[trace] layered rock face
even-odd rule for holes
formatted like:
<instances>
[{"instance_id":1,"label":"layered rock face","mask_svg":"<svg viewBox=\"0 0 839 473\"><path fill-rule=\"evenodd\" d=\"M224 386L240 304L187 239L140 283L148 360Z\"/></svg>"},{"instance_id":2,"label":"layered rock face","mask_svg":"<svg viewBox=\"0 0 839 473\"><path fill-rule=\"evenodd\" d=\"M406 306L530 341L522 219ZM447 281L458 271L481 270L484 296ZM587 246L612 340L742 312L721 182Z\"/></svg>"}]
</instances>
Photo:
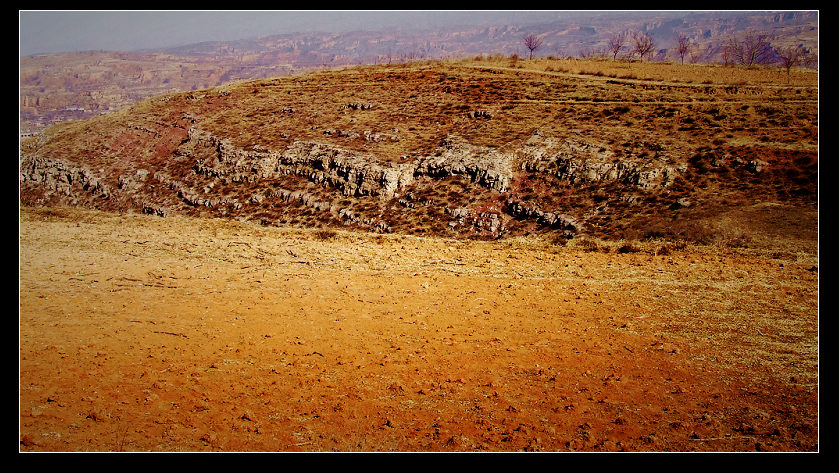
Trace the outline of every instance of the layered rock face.
<instances>
[{"instance_id":1,"label":"layered rock face","mask_svg":"<svg viewBox=\"0 0 839 473\"><path fill-rule=\"evenodd\" d=\"M100 175L84 166L79 166L59 160L55 160L43 157L28 157L21 160L20 173L20 186L36 187L40 188L43 200L50 200L56 197L65 199L72 204L78 203L77 196L78 190L83 191L83 195L108 199L116 193L104 180Z\"/></svg>"},{"instance_id":2,"label":"layered rock face","mask_svg":"<svg viewBox=\"0 0 839 473\"><path fill-rule=\"evenodd\" d=\"M445 140L443 147L434 154L420 157L409 163L380 163L376 157L348 151L336 146L310 142L298 141L281 151L271 151L260 148L250 151L235 147L228 141L194 128L189 131L189 146L214 153L213 159L204 160L196 164L196 172L212 177L226 178L235 182L278 177L291 174L308 177L311 181L338 189L346 196L370 195L385 198L395 197L400 190L410 186L416 177L425 176L436 177L454 175L467 177L477 184L499 192L507 192L512 178L512 157L487 148L478 147L456 137Z\"/></svg>"},{"instance_id":3,"label":"layered rock face","mask_svg":"<svg viewBox=\"0 0 839 473\"><path fill-rule=\"evenodd\" d=\"M419 158L414 165L414 174L433 176L459 175L468 176L473 182L495 191L502 193L508 192L513 175L513 166L514 156L510 154L505 154L489 148L475 146L458 137L450 137L443 142L443 147L433 155Z\"/></svg>"},{"instance_id":4,"label":"layered rock face","mask_svg":"<svg viewBox=\"0 0 839 473\"><path fill-rule=\"evenodd\" d=\"M562 140L537 134L526 142L520 169L549 174L573 183L584 181L618 181L624 184L641 188L665 187L681 172L687 167L668 164L674 161L665 154L641 160L625 156L618 157L604 145L567 139Z\"/></svg>"},{"instance_id":5,"label":"layered rock face","mask_svg":"<svg viewBox=\"0 0 839 473\"><path fill-rule=\"evenodd\" d=\"M634 162L618 158L604 146L582 141L535 135L520 149L505 152L471 144L461 137L448 136L434 152L401 163L383 162L374 156L312 141L295 141L281 151L258 146L248 150L237 147L229 140L193 126L173 154L183 163L177 168L155 169L141 162L134 163L111 184L104 173L34 153L23 153L20 171L21 201L32 204L59 202L122 211L136 211L163 216L196 213L258 220L267 224L284 222L278 216L291 208L315 214L316 220L382 232L393 231L387 213L397 205L402 211L417 211L431 207L437 218L446 218L445 227L453 234L497 238L507 235L512 221L529 221L542 228L561 231L570 237L585 230L585 223L563 208L545 208L542 204L517 200L511 194L517 172L537 173L575 185L582 182L615 181L631 188L665 187L681 169L666 164L667 158ZM468 195L459 195L442 202L434 199L408 201L401 196L416 193L419 183L433 183L446 179L459 179L486 192L485 201L470 200ZM361 199L366 199L367 208L355 204Z\"/></svg>"}]
</instances>

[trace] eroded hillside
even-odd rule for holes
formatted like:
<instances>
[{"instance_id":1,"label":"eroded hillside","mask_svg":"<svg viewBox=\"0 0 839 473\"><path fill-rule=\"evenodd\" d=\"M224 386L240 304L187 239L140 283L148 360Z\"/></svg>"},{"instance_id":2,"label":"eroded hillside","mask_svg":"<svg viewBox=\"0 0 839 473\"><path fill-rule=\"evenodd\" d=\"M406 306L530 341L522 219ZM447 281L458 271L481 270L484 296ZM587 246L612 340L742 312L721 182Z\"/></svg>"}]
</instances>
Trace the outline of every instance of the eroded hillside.
<instances>
[{"instance_id":1,"label":"eroded hillside","mask_svg":"<svg viewBox=\"0 0 839 473\"><path fill-rule=\"evenodd\" d=\"M562 241L584 234L606 239L670 238L705 243L727 239L737 244L758 244L779 234L814 247L816 239L818 166L818 73L796 70L788 77L776 71L708 66L547 59L530 61L500 59L489 61L432 62L353 68L231 84L215 88L158 96L111 115L60 125L21 143L20 196L22 205L75 205L112 211L229 218L275 225L348 227L383 232L493 239L538 232Z\"/></svg>"}]
</instances>

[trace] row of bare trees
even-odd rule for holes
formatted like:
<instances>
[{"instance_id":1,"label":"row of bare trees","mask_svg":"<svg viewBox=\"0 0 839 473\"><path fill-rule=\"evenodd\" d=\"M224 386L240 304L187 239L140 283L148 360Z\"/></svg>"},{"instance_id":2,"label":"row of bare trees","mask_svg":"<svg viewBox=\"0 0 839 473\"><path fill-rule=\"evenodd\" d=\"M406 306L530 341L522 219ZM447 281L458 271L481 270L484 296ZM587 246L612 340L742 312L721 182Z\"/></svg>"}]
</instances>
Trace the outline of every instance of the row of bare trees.
<instances>
[{"instance_id":1,"label":"row of bare trees","mask_svg":"<svg viewBox=\"0 0 839 473\"><path fill-rule=\"evenodd\" d=\"M772 47L770 35L747 30L739 40L735 35L730 35L723 49L723 62L727 65L733 63L748 66L776 63L786 70L788 77L792 67L798 66L815 68L817 64L817 57L812 52L800 45L790 45L777 47Z\"/></svg>"},{"instance_id":2,"label":"row of bare trees","mask_svg":"<svg viewBox=\"0 0 839 473\"><path fill-rule=\"evenodd\" d=\"M757 33L753 31L747 31L741 39L737 39L734 35L730 35L723 49L723 60L725 64L734 63L749 66L768 63L774 52L770 44L768 36L764 34Z\"/></svg>"},{"instance_id":3,"label":"row of bare trees","mask_svg":"<svg viewBox=\"0 0 839 473\"><path fill-rule=\"evenodd\" d=\"M655 48L655 40L645 32L637 32L631 33L624 31L614 35L608 39L607 50L614 60L625 47L629 47L631 56L637 55L641 60L651 55ZM537 35L531 34L523 38L525 46L530 50L530 58L532 59L533 53L543 45L543 39ZM584 57L587 54L583 53Z\"/></svg>"},{"instance_id":4,"label":"row of bare trees","mask_svg":"<svg viewBox=\"0 0 839 473\"><path fill-rule=\"evenodd\" d=\"M607 50L611 55L613 59L617 59L618 54L627 46L630 48L630 56L637 55L641 60L651 54L655 47L655 43L652 37L643 32L635 32L631 33L624 31L616 34L609 38L607 46Z\"/></svg>"},{"instance_id":5,"label":"row of bare trees","mask_svg":"<svg viewBox=\"0 0 839 473\"><path fill-rule=\"evenodd\" d=\"M725 65L738 64L748 66L773 63L779 63L788 73L793 66L816 67L817 57L801 45L775 48L771 44L769 35L748 30L740 39L731 34L722 48L722 60ZM605 52L615 61L624 50L628 58L636 57L641 60L650 57L655 50L655 40L645 32L636 32L622 31L611 36L608 40ZM692 57L694 46L687 35L677 34L675 50L683 64L686 57ZM530 56L544 44L543 38L532 34L524 37L524 43L530 52ZM581 55L586 58L590 53L583 51Z\"/></svg>"}]
</instances>

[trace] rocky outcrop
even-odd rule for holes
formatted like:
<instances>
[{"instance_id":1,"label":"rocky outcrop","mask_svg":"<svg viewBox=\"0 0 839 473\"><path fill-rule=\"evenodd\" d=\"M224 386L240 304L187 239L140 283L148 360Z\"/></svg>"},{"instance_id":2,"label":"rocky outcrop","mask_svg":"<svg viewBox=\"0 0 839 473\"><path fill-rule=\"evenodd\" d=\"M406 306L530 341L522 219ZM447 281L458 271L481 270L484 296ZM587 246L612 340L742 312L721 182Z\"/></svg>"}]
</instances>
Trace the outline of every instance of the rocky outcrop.
<instances>
[{"instance_id":1,"label":"rocky outcrop","mask_svg":"<svg viewBox=\"0 0 839 473\"><path fill-rule=\"evenodd\" d=\"M581 226L573 217L563 214L552 212L547 212L537 207L521 202L511 200L507 202L507 212L514 217L520 219L534 219L541 225L545 227L564 230L572 233L576 233L581 230Z\"/></svg>"},{"instance_id":2,"label":"rocky outcrop","mask_svg":"<svg viewBox=\"0 0 839 473\"><path fill-rule=\"evenodd\" d=\"M342 208L334 203L321 200L311 194L304 191L279 188L271 190L268 194L264 196L258 194L251 197L249 201L257 204L261 203L266 199L278 199L286 203L293 204L298 204L322 213L328 213L338 218L347 226L356 226L380 233L389 233L391 228L387 223L378 218L367 218L360 216L349 208Z\"/></svg>"},{"instance_id":3,"label":"rocky outcrop","mask_svg":"<svg viewBox=\"0 0 839 473\"><path fill-rule=\"evenodd\" d=\"M460 137L450 137L443 141L442 146L435 154L417 159L416 164L415 174L436 177L451 175L463 175L468 177L474 182L485 187L502 193L508 191L512 180L514 156L489 148L472 145Z\"/></svg>"},{"instance_id":4,"label":"rocky outcrop","mask_svg":"<svg viewBox=\"0 0 839 473\"><path fill-rule=\"evenodd\" d=\"M683 168L667 164L672 161L665 156L643 159L626 156L618 157L604 145L572 139L561 139L541 136L537 133L527 141L523 150L520 164L521 170L550 174L573 183L589 181L616 181L641 188L666 187Z\"/></svg>"},{"instance_id":5,"label":"rocky outcrop","mask_svg":"<svg viewBox=\"0 0 839 473\"><path fill-rule=\"evenodd\" d=\"M384 198L391 198L401 189L411 184L414 179L414 168L410 163L398 164L382 164L373 156L356 153L333 146L310 142L297 141L282 152L276 154L277 169L282 173L307 176L311 181L340 189L346 196L365 195L380 196Z\"/></svg>"},{"instance_id":6,"label":"rocky outcrop","mask_svg":"<svg viewBox=\"0 0 839 473\"><path fill-rule=\"evenodd\" d=\"M375 156L351 151L336 146L308 141L296 141L282 151L276 151L259 148L249 151L236 147L228 140L218 138L207 132L192 127L188 135L190 148L212 151L212 159L199 159L195 166L197 172L210 177L222 178L235 182L252 182L257 179L274 178L291 174L306 177L312 181L339 189L347 196L369 195L393 198L400 190L411 185L416 177L423 176L439 177L450 175L463 175L480 185L499 192L507 192L512 178L512 155L507 155L488 148L475 146L457 137L449 138L433 155L417 157L413 162L401 163L382 163Z\"/></svg>"},{"instance_id":7,"label":"rocky outcrop","mask_svg":"<svg viewBox=\"0 0 839 473\"><path fill-rule=\"evenodd\" d=\"M449 223L449 229L454 230L462 228L472 235L486 235L495 239L502 237L507 230L505 223L505 216L500 212L494 209L477 210L464 207L449 208L447 207L444 212L456 219Z\"/></svg>"},{"instance_id":8,"label":"rocky outcrop","mask_svg":"<svg viewBox=\"0 0 839 473\"><path fill-rule=\"evenodd\" d=\"M380 164L375 157L349 151L335 146L306 141L296 141L284 150L278 151L256 147L250 151L232 145L229 140L221 139L203 131L194 128L189 131L189 147L213 151L212 159L199 159L195 166L195 171L209 177L219 178L232 182L253 182L260 179L280 177L284 175L304 176L314 182L339 189L346 196L371 195L391 198L399 189L412 184L414 168L411 164Z\"/></svg>"},{"instance_id":9,"label":"rocky outcrop","mask_svg":"<svg viewBox=\"0 0 839 473\"><path fill-rule=\"evenodd\" d=\"M572 183L615 181L630 187L650 189L666 186L681 169L668 165L668 157L630 159L617 156L605 146L582 140L535 135L514 153L472 144L460 137L448 136L435 151L398 162L385 162L372 155L314 141L296 141L280 150L257 145L247 150L197 127L192 127L165 166L154 167L150 162L132 162L109 186L101 169L98 173L63 161L22 152L20 176L23 203L40 203L60 201L93 206L91 198L102 198L110 209L136 211L163 216L182 213L256 219L269 223L286 221L288 209L304 209L317 219L380 232L392 232L387 215L395 207L419 216L447 214L449 229L460 235L484 238L502 238L514 225L513 219L534 222L545 229L558 230L570 235L584 231L585 223L555 209L547 209L517 197L512 186L515 170L549 174ZM492 191L492 202L450 192L427 195L427 178L437 179L451 176L461 177ZM415 217L391 220L403 225ZM416 207L438 207L436 211L427 211ZM334 198L329 195L329 188L337 191ZM763 162L752 165L758 172ZM307 182L318 184L319 189L312 188ZM690 205L680 201L680 208Z\"/></svg>"},{"instance_id":10,"label":"rocky outcrop","mask_svg":"<svg viewBox=\"0 0 839 473\"><path fill-rule=\"evenodd\" d=\"M71 164L60 160L41 157L32 157L21 160L19 182L21 187L35 185L39 186L41 195L46 198L55 193L69 197L74 194L74 188L80 189L95 197L110 197L114 192L112 188L105 183L102 177L85 167Z\"/></svg>"}]
</instances>

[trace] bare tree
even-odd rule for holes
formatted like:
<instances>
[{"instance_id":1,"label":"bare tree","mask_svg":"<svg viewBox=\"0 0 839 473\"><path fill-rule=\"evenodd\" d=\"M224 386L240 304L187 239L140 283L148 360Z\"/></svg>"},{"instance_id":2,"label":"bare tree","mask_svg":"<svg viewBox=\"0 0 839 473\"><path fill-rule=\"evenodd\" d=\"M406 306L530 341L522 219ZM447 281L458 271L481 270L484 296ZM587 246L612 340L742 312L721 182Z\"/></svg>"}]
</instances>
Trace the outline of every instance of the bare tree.
<instances>
[{"instance_id":1,"label":"bare tree","mask_svg":"<svg viewBox=\"0 0 839 473\"><path fill-rule=\"evenodd\" d=\"M800 46L788 46L778 49L777 53L781 66L787 71L787 80L789 80L790 72L791 68L797 65L800 65L805 53L804 49Z\"/></svg>"},{"instance_id":2,"label":"bare tree","mask_svg":"<svg viewBox=\"0 0 839 473\"><path fill-rule=\"evenodd\" d=\"M723 64L726 66L728 66L732 63L733 53L732 47L730 42L724 45L721 52Z\"/></svg>"},{"instance_id":3,"label":"bare tree","mask_svg":"<svg viewBox=\"0 0 839 473\"><path fill-rule=\"evenodd\" d=\"M615 60L621 49L625 46L628 36L626 32L619 32L609 38L607 49L611 54L614 60Z\"/></svg>"},{"instance_id":4,"label":"bare tree","mask_svg":"<svg viewBox=\"0 0 839 473\"><path fill-rule=\"evenodd\" d=\"M695 47L692 47L689 52L688 56L691 63L696 63L704 60L708 61L709 54L707 50L703 51Z\"/></svg>"},{"instance_id":5,"label":"bare tree","mask_svg":"<svg viewBox=\"0 0 839 473\"><path fill-rule=\"evenodd\" d=\"M530 53L530 58L532 60L533 52L541 47L543 43L543 39L533 34L530 34L524 38L524 42L525 46L529 49Z\"/></svg>"},{"instance_id":6,"label":"bare tree","mask_svg":"<svg viewBox=\"0 0 839 473\"><path fill-rule=\"evenodd\" d=\"M596 48L592 46L588 46L590 47L585 47L579 50L578 54L580 58L605 58L608 56L606 51L601 48Z\"/></svg>"},{"instance_id":7,"label":"bare tree","mask_svg":"<svg viewBox=\"0 0 839 473\"><path fill-rule=\"evenodd\" d=\"M804 52L801 61L801 66L807 68L814 69L818 69L818 54L808 49L804 49Z\"/></svg>"},{"instance_id":8,"label":"bare tree","mask_svg":"<svg viewBox=\"0 0 839 473\"><path fill-rule=\"evenodd\" d=\"M592 47L583 47L578 50L578 56L583 59L590 58L595 56L595 49Z\"/></svg>"},{"instance_id":9,"label":"bare tree","mask_svg":"<svg viewBox=\"0 0 839 473\"><path fill-rule=\"evenodd\" d=\"M689 38L683 34L677 34L677 51L681 59L681 62L683 65L685 56L689 53L691 47Z\"/></svg>"},{"instance_id":10,"label":"bare tree","mask_svg":"<svg viewBox=\"0 0 839 473\"><path fill-rule=\"evenodd\" d=\"M654 40L647 34L643 32L638 32L633 35L633 52L637 54L641 60L642 59L651 53L655 46Z\"/></svg>"},{"instance_id":11,"label":"bare tree","mask_svg":"<svg viewBox=\"0 0 839 473\"><path fill-rule=\"evenodd\" d=\"M742 40L738 40L734 35L730 36L728 41L727 48L733 59L740 64L750 67L759 64L763 64L767 62L771 59L773 52L770 44L768 35L751 31L747 31L744 35Z\"/></svg>"}]
</instances>

